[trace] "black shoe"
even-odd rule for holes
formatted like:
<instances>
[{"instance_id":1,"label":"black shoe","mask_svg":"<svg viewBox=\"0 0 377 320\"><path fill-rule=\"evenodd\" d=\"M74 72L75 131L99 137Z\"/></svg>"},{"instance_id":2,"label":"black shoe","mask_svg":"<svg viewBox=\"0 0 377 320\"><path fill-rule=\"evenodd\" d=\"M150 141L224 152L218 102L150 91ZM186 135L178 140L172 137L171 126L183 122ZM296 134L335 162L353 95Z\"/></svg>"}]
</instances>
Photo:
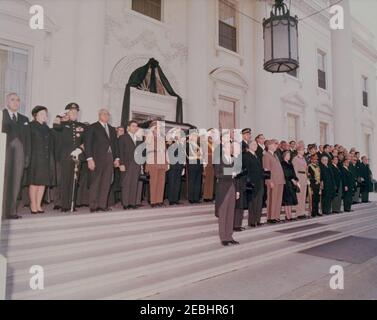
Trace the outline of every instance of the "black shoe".
<instances>
[{"instance_id":1,"label":"black shoe","mask_svg":"<svg viewBox=\"0 0 377 320\"><path fill-rule=\"evenodd\" d=\"M241 244L237 241L233 240L229 242L233 245L237 245Z\"/></svg>"},{"instance_id":2,"label":"black shoe","mask_svg":"<svg viewBox=\"0 0 377 320\"><path fill-rule=\"evenodd\" d=\"M53 210L61 210L62 209L61 206L56 205L56 206L53 207Z\"/></svg>"},{"instance_id":3,"label":"black shoe","mask_svg":"<svg viewBox=\"0 0 377 320\"><path fill-rule=\"evenodd\" d=\"M231 245L231 242L229 241L223 241L221 242L223 246L227 246Z\"/></svg>"},{"instance_id":4,"label":"black shoe","mask_svg":"<svg viewBox=\"0 0 377 320\"><path fill-rule=\"evenodd\" d=\"M90 213L94 213L99 211L99 209L97 208L95 209L90 209Z\"/></svg>"},{"instance_id":5,"label":"black shoe","mask_svg":"<svg viewBox=\"0 0 377 320\"><path fill-rule=\"evenodd\" d=\"M249 228L256 228L257 226L257 224L252 224L247 226L249 226Z\"/></svg>"},{"instance_id":6,"label":"black shoe","mask_svg":"<svg viewBox=\"0 0 377 320\"><path fill-rule=\"evenodd\" d=\"M9 217L8 218L8 219L13 220L14 220L22 219L22 216L20 216L16 214L17 215L12 215ZM35 212L34 214L36 214Z\"/></svg>"},{"instance_id":7,"label":"black shoe","mask_svg":"<svg viewBox=\"0 0 377 320\"><path fill-rule=\"evenodd\" d=\"M245 230L245 228L241 227L237 227L233 229L235 232L241 232Z\"/></svg>"}]
</instances>

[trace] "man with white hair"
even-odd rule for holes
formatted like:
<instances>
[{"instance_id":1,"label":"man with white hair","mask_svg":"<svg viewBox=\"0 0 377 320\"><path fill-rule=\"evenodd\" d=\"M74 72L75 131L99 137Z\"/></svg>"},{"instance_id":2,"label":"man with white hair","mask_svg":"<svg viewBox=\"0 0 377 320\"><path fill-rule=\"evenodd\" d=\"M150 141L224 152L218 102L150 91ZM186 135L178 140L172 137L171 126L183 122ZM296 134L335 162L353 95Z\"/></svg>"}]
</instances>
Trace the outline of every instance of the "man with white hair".
<instances>
[{"instance_id":1,"label":"man with white hair","mask_svg":"<svg viewBox=\"0 0 377 320\"><path fill-rule=\"evenodd\" d=\"M18 219L21 217L17 215L17 199L20 192L24 169L28 167L30 159L30 140L29 119L18 112L20 107L20 97L15 93L11 93L7 95L6 100L7 106L3 111L2 132L7 135L6 149L5 168L4 184L3 211L6 218L13 219Z\"/></svg>"},{"instance_id":2,"label":"man with white hair","mask_svg":"<svg viewBox=\"0 0 377 320\"><path fill-rule=\"evenodd\" d=\"M111 210L108 206L108 200L111 183L114 171L114 167L119 167L119 151L117 135L115 128L109 125L110 114L108 110L104 108L99 110L99 120L87 128L87 132L85 138L84 147L89 169L89 184L90 192L89 201L90 211L93 212L102 211L106 212Z\"/></svg>"}]
</instances>

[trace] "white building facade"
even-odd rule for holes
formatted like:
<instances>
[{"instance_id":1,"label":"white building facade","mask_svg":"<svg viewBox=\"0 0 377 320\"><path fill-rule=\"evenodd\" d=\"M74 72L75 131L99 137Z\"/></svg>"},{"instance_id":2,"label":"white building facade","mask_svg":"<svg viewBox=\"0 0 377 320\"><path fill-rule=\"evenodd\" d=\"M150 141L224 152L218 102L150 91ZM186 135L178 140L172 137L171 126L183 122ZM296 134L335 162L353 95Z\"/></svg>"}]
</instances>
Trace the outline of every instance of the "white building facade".
<instances>
[{"instance_id":1,"label":"white building facade","mask_svg":"<svg viewBox=\"0 0 377 320\"><path fill-rule=\"evenodd\" d=\"M80 104L82 110L81 121L95 122L99 107L107 106L111 111L113 124L119 126L125 87L132 72L153 57L158 61L174 89L183 99L183 121L202 128L219 127L252 128L254 135L262 132L268 137L289 140L303 140L307 143L340 143L348 147L354 146L363 153L370 156L375 173L377 169L377 110L376 80L377 52L374 34L351 16L348 0L342 2L345 14L345 29L333 31L329 26L329 14L327 10L299 22L300 67L296 74L270 74L263 70L263 38L261 21L270 13L269 1L242 0L41 0L37 3L44 8L44 30L33 30L29 27L31 0L0 0L0 97L3 103L6 92L17 91L23 99L23 111L29 115L32 107L38 104L48 106L52 118L63 110L67 103L74 101ZM131 96L131 118L146 119L157 117L174 121L176 100L169 96L163 96L134 89ZM327 6L328 0L292 0L291 12L301 19Z\"/></svg>"}]
</instances>

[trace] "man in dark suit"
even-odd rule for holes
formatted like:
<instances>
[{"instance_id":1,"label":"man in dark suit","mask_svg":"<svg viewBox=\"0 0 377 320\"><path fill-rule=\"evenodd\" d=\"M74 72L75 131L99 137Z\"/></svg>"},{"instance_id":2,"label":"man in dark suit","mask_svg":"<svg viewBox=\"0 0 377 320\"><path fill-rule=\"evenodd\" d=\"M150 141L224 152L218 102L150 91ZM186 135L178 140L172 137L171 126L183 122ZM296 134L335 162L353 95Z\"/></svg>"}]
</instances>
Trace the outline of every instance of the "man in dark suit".
<instances>
[{"instance_id":1,"label":"man in dark suit","mask_svg":"<svg viewBox=\"0 0 377 320\"><path fill-rule=\"evenodd\" d=\"M228 141L222 143L222 155L219 163L215 163L214 166L215 176L217 180L216 195L216 205L218 213L219 235L221 242L223 246L236 245L240 244L233 239L234 216L236 200L238 200L240 195L238 190L237 190L234 178L237 174L233 172L235 164L232 155L232 144Z\"/></svg>"},{"instance_id":2,"label":"man in dark suit","mask_svg":"<svg viewBox=\"0 0 377 320\"><path fill-rule=\"evenodd\" d=\"M185 146L181 136L182 134L180 129L175 128L175 133L168 145L168 149L169 169L167 172L167 195L170 205L176 205L180 204L179 199L180 199L182 180L182 176L184 173L185 164L186 160Z\"/></svg>"},{"instance_id":3,"label":"man in dark suit","mask_svg":"<svg viewBox=\"0 0 377 320\"><path fill-rule=\"evenodd\" d=\"M246 183L248 203L248 209L249 213L248 222L249 227L256 227L261 225L261 219L263 202L264 186L264 171L261 163L256 155L256 151L258 146L256 141L251 141L249 145L249 151L243 154L243 169L246 169L247 173Z\"/></svg>"},{"instance_id":4,"label":"man in dark suit","mask_svg":"<svg viewBox=\"0 0 377 320\"><path fill-rule=\"evenodd\" d=\"M321 154L321 159L324 156L328 158L328 163L331 164L332 159L332 155L330 151L331 149L330 145L326 144L323 148L323 152Z\"/></svg>"},{"instance_id":5,"label":"man in dark suit","mask_svg":"<svg viewBox=\"0 0 377 320\"><path fill-rule=\"evenodd\" d=\"M75 196L73 193L74 173L75 167L75 161L78 162L78 158L82 151L84 131L84 125L77 121L78 117L78 113L80 110L79 105L75 103L69 103L65 109L68 117L67 121L62 121L58 118L56 118L53 128L59 135L59 148L57 145L56 155L60 162L60 177L58 177L58 181L60 181L60 204L62 212L69 212L72 208L72 198L74 201L73 209L75 210Z\"/></svg>"},{"instance_id":6,"label":"man in dark suit","mask_svg":"<svg viewBox=\"0 0 377 320\"><path fill-rule=\"evenodd\" d=\"M363 203L368 203L369 201L369 194L373 189L372 181L373 179L372 173L369 164L369 160L367 156L363 156L361 159L361 162L359 166L359 170L361 178L361 184L360 188L361 194L361 198Z\"/></svg>"},{"instance_id":7,"label":"man in dark suit","mask_svg":"<svg viewBox=\"0 0 377 320\"><path fill-rule=\"evenodd\" d=\"M138 198L139 190L139 179L141 168L141 164L136 163L137 157L136 150L141 141L138 141L136 134L138 130L138 122L131 120L128 124L127 132L123 135L119 137L120 168L121 176L122 202L124 209L137 209Z\"/></svg>"},{"instance_id":8,"label":"man in dark suit","mask_svg":"<svg viewBox=\"0 0 377 320\"><path fill-rule=\"evenodd\" d=\"M31 145L30 138L29 119L18 112L20 105L20 99L16 93L11 93L7 95L7 106L3 111L2 132L7 135L6 146L5 171L4 181L3 212L5 217L11 219L18 219L21 217L17 213L17 199L20 192L24 170L29 166Z\"/></svg>"},{"instance_id":9,"label":"man in dark suit","mask_svg":"<svg viewBox=\"0 0 377 320\"><path fill-rule=\"evenodd\" d=\"M289 145L286 141L282 140L279 145L279 146L276 151L275 153L280 161L281 163L283 160L283 154L284 152L289 150Z\"/></svg>"},{"instance_id":10,"label":"man in dark suit","mask_svg":"<svg viewBox=\"0 0 377 320\"><path fill-rule=\"evenodd\" d=\"M321 199L322 209L322 214L326 215L331 214L331 203L336 194L336 186L334 180L333 173L329 165L328 161L328 157L324 155L322 155L320 167L321 175L322 195Z\"/></svg>"},{"instance_id":11,"label":"man in dark suit","mask_svg":"<svg viewBox=\"0 0 377 320\"><path fill-rule=\"evenodd\" d=\"M263 154L265 150L265 138L263 134L259 134L255 139L258 145L256 152L255 152L257 156L262 164Z\"/></svg>"},{"instance_id":12,"label":"man in dark suit","mask_svg":"<svg viewBox=\"0 0 377 320\"><path fill-rule=\"evenodd\" d=\"M351 212L352 210L352 200L355 184L354 176L353 175L349 168L350 164L350 162L349 158L348 158L344 160L342 170L341 169L342 175L343 195L344 211L347 212Z\"/></svg>"},{"instance_id":13,"label":"man in dark suit","mask_svg":"<svg viewBox=\"0 0 377 320\"><path fill-rule=\"evenodd\" d=\"M89 200L91 212L102 211L108 211L112 210L108 206L108 198L115 166L116 169L120 165L118 141L115 128L108 124L110 116L108 109L101 109L99 112L99 121L89 126L85 137L84 147L90 173L89 181L90 195Z\"/></svg>"},{"instance_id":14,"label":"man in dark suit","mask_svg":"<svg viewBox=\"0 0 377 320\"><path fill-rule=\"evenodd\" d=\"M342 192L343 188L342 187L341 170L339 167L339 160L337 156L333 157L331 166L330 167L333 174L336 192L334 199L332 201L332 212L335 213L341 213Z\"/></svg>"}]
</instances>

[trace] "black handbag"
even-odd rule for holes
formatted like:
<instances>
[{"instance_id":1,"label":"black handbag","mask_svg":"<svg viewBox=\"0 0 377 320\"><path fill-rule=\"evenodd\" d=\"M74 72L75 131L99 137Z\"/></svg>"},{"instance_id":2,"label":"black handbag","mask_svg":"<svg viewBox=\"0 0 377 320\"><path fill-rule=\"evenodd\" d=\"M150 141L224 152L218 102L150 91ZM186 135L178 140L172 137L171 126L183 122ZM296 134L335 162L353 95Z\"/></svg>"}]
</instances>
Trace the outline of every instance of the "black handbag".
<instances>
[{"instance_id":1,"label":"black handbag","mask_svg":"<svg viewBox=\"0 0 377 320\"><path fill-rule=\"evenodd\" d=\"M271 178L271 171L266 171L265 169L264 174L265 175L263 175L265 180L270 180Z\"/></svg>"}]
</instances>

